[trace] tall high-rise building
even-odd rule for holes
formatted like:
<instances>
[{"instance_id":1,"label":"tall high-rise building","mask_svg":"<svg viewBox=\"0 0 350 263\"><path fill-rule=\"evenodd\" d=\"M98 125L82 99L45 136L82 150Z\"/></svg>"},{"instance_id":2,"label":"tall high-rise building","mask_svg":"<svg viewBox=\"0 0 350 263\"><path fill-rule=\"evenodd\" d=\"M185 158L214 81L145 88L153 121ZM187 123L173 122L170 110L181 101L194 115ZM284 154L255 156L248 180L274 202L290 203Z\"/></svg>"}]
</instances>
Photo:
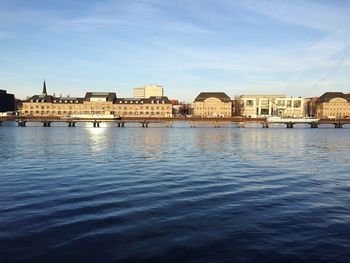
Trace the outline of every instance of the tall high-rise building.
<instances>
[{"instance_id":1,"label":"tall high-rise building","mask_svg":"<svg viewBox=\"0 0 350 263\"><path fill-rule=\"evenodd\" d=\"M157 85L148 85L146 86L141 87L137 88L134 88L134 92L133 97L136 98L149 98L154 96L155 97L163 97L164 95L164 90L163 86Z\"/></svg>"}]
</instances>

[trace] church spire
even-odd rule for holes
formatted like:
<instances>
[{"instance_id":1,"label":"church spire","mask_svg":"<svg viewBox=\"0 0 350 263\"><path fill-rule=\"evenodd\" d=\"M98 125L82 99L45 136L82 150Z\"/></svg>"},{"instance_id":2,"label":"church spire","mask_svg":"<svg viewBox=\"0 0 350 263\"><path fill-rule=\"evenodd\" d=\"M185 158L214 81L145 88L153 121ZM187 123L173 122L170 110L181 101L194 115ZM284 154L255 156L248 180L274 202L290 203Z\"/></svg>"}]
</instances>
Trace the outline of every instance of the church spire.
<instances>
[{"instance_id":1,"label":"church spire","mask_svg":"<svg viewBox=\"0 0 350 263\"><path fill-rule=\"evenodd\" d=\"M47 95L46 84L44 79L43 88L42 96L43 95Z\"/></svg>"}]
</instances>

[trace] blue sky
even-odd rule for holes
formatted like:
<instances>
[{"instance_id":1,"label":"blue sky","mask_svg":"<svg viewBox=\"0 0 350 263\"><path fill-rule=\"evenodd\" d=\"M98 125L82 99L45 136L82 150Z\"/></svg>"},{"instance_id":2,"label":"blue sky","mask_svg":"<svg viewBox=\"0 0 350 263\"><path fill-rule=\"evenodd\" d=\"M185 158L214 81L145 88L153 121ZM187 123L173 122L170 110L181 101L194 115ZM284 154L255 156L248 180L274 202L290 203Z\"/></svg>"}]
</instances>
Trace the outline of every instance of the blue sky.
<instances>
[{"instance_id":1,"label":"blue sky","mask_svg":"<svg viewBox=\"0 0 350 263\"><path fill-rule=\"evenodd\" d=\"M317 96L326 91L350 91L350 1L307 1L303 0L289 1L181 0L172 1L156 0L82 0L78 1L68 0L0 0L0 89L5 89L21 98L40 93L43 79L47 80L48 92L65 95L83 96L86 91L115 91L119 97L131 97L133 87L156 83L164 85L167 97L191 102L200 91L223 91L231 96L256 93L280 93L292 96Z\"/></svg>"}]
</instances>

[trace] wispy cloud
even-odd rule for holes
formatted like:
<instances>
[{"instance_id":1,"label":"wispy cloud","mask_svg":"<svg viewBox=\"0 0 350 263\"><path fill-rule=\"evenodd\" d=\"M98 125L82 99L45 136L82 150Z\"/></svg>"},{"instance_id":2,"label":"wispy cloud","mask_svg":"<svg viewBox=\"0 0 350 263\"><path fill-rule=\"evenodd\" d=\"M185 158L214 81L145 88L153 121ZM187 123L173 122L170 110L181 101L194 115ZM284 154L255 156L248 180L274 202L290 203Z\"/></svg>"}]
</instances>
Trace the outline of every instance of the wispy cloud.
<instances>
[{"instance_id":1,"label":"wispy cloud","mask_svg":"<svg viewBox=\"0 0 350 263\"><path fill-rule=\"evenodd\" d=\"M174 33L208 33L208 30L189 21L185 21L173 16L168 15L164 5L156 1L111 1L113 2L102 3L95 6L88 14L70 19L68 18L57 20L57 26L62 30L72 30L85 32L94 31L142 31L146 30L158 32L159 31L165 32L167 29L169 34Z\"/></svg>"},{"instance_id":2,"label":"wispy cloud","mask_svg":"<svg viewBox=\"0 0 350 263\"><path fill-rule=\"evenodd\" d=\"M24 4L15 5L10 9L0 11L0 39L6 38L10 32L24 38L23 44L16 42L12 45L2 45L0 51L2 59L13 62L13 68L0 66L0 70L4 72L16 71L19 66L29 65L32 70L28 75L42 74L42 70L67 79L81 79L81 83L114 83L123 83L129 86L161 80L162 84L187 93L192 86L195 90L216 87L224 90L235 89L248 92L276 92L280 90L303 95L309 89L316 93L321 89L343 87L349 82L345 76L350 65L350 29L349 5L339 4L339 8L328 1L317 1L297 0L292 2L273 0L251 0L241 1L219 0L180 0L174 1L152 0L111 0L97 1L87 0L78 5L57 2L54 8L49 4L44 5ZM38 53L45 59L38 60Z\"/></svg>"},{"instance_id":3,"label":"wispy cloud","mask_svg":"<svg viewBox=\"0 0 350 263\"><path fill-rule=\"evenodd\" d=\"M279 21L312 28L329 32L346 29L349 25L350 19L348 15L348 10L333 6L331 2L325 4L325 2L321 3L316 1L298 0L291 2L287 1L269 0L270 1L263 0L259 1L247 0L248 1L234 2L235 7L238 5L252 12L258 13Z\"/></svg>"}]
</instances>

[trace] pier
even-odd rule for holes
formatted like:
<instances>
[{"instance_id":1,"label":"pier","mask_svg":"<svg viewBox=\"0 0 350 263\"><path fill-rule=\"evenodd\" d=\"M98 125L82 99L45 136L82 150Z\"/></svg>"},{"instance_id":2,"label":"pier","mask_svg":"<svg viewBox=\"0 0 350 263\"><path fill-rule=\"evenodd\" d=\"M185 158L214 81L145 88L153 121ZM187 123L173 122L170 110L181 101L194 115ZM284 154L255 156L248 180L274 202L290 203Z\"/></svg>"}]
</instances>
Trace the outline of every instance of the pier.
<instances>
[{"instance_id":1,"label":"pier","mask_svg":"<svg viewBox=\"0 0 350 263\"><path fill-rule=\"evenodd\" d=\"M101 118L97 119L85 118L69 118L47 117L35 117L13 116L7 116L5 117L0 117L0 126L2 126L4 122L16 122L18 127L26 127L28 123L41 123L43 127L50 127L55 123L64 123L69 127L73 128L77 126L78 123L91 123L93 128L97 128L101 127L101 123L114 123L115 127L122 128L132 125L136 125L142 128L148 128L155 124L159 124L164 125L164 127L170 128L174 126L174 124L181 122L187 122L189 127L194 128L203 126L216 128L225 127L235 124L236 127L241 128L247 127L248 124L260 124L262 128L269 128L277 124L285 124L287 129L293 129L296 125L305 124L309 125L313 129L317 128L321 125L330 125L338 129L350 124L350 119L323 119L319 120L311 119L290 119L270 120L267 118L244 118L240 117L222 118L135 118Z\"/></svg>"}]
</instances>

